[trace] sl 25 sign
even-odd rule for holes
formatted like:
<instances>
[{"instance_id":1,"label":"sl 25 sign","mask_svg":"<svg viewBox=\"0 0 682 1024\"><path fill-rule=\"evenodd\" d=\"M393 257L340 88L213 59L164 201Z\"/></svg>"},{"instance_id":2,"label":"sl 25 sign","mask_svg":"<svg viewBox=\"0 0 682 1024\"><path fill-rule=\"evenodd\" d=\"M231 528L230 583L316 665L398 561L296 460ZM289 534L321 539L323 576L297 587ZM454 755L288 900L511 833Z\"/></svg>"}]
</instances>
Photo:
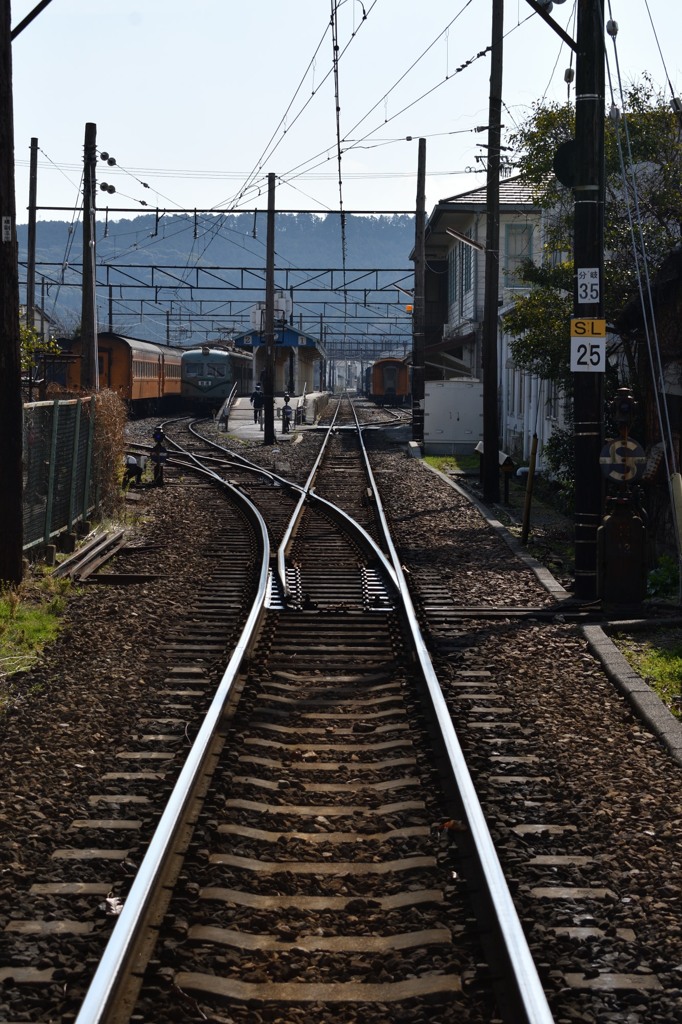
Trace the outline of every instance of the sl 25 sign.
<instances>
[{"instance_id":1,"label":"sl 25 sign","mask_svg":"<svg viewBox=\"0 0 682 1024\"><path fill-rule=\"evenodd\" d=\"M571 357L570 368L571 372L592 372L603 373L606 369L606 323L605 319L575 318L571 320Z\"/></svg>"}]
</instances>

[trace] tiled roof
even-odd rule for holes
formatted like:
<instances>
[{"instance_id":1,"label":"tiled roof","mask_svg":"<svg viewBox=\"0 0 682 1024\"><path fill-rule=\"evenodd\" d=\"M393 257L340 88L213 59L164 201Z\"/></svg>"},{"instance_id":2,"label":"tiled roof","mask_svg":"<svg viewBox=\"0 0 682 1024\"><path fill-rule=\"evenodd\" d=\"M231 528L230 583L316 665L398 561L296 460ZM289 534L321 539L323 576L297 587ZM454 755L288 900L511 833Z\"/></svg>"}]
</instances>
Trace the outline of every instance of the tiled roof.
<instances>
[{"instance_id":1,"label":"tiled roof","mask_svg":"<svg viewBox=\"0 0 682 1024\"><path fill-rule=\"evenodd\" d=\"M536 205L534 198L534 186L522 180L520 176L500 180L499 187L499 198L501 204L523 204ZM483 187L440 200L442 204L451 203L456 204L476 204L485 205L487 200L487 187Z\"/></svg>"}]
</instances>

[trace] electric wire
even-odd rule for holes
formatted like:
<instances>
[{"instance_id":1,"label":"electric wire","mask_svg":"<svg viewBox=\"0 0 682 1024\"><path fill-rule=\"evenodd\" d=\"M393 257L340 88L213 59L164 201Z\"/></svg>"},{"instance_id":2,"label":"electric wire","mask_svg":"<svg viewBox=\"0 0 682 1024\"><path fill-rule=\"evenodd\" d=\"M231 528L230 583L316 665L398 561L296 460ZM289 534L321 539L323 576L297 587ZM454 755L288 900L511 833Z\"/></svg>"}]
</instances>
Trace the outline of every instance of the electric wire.
<instances>
[{"instance_id":1,"label":"electric wire","mask_svg":"<svg viewBox=\"0 0 682 1024\"><path fill-rule=\"evenodd\" d=\"M645 337L652 377L654 397L672 508L675 508L672 481L676 468L675 448L667 406L660 397L665 394L665 382L656 322L647 254L643 230L636 171L634 164L627 115L625 110L624 95L615 34L613 38L614 56L619 93L623 109L622 123L628 157L629 178L632 191L636 229L629 200L626 205L637 279L639 297L642 309ZM628 193L628 177L623 156L620 133L616 130L617 142L626 197ZM678 559L682 558L682 549L679 532L676 531ZM613 89L609 64L607 59L609 83L613 101ZM611 4L609 0L609 13L611 16Z\"/></svg>"},{"instance_id":2,"label":"electric wire","mask_svg":"<svg viewBox=\"0 0 682 1024\"><path fill-rule=\"evenodd\" d=\"M333 56L332 61L334 88L335 110L336 143L338 181L341 246L342 272L344 303L344 329L347 319L346 264L347 247L346 238L346 219L343 204L343 192L342 161L340 107L339 72L338 14L338 0L331 0L331 20Z\"/></svg>"},{"instance_id":3,"label":"electric wire","mask_svg":"<svg viewBox=\"0 0 682 1024\"><path fill-rule=\"evenodd\" d=\"M675 93L668 72L656 29L649 5L648 0L644 0L647 12L653 32L654 38L661 60L665 76L673 99L675 98ZM609 12L610 10L610 3L609 5Z\"/></svg>"},{"instance_id":4,"label":"electric wire","mask_svg":"<svg viewBox=\"0 0 682 1024\"><path fill-rule=\"evenodd\" d=\"M383 102L385 102L390 94L397 85L405 79L410 70L418 64L420 60L424 58L441 37L445 36L446 40L449 38L448 31L451 25L460 17L463 12L472 2L472 0L467 0L464 6L458 13L439 34L421 55L399 78L392 88L386 92L382 98L372 107L356 125L362 124L375 108ZM406 106L400 111L387 120L393 120L406 110L413 106L432 93L437 88L445 84L446 81L451 79L455 75L450 75L449 70L449 50L448 52L448 66L446 69L446 77L445 81L441 82L434 87L423 93L415 100ZM213 237L216 237L221 231L221 225L217 224L212 224L210 227L211 234L207 242L205 242L204 247L200 255L203 255L210 244ZM369 148L364 145L373 133L379 129L374 129L374 131L368 133L360 139L350 142L350 148ZM476 59L485 55L489 47L485 50L481 51L473 58L461 65L454 74L461 72L464 68L468 66ZM193 251L188 259L188 269L189 267L189 262L194 255L195 259L201 258L196 255L193 246ZM138 251L141 247L138 242L128 251ZM283 183L289 184L293 187L291 184L292 179L287 180L286 178L282 177ZM125 173L131 174L131 176L136 177L124 167L120 169ZM146 182L142 182L139 178L135 178L145 187L149 187ZM367 15L363 6L363 23L366 19ZM284 117L280 122L280 127L286 120L286 112ZM305 172L301 170L297 176L303 176ZM315 59L315 55L306 72L306 75L311 65ZM386 142L382 140L380 144L390 144L390 141ZM385 120L380 127L384 127L386 122ZM287 109L287 113L291 109L291 104ZM375 4L370 5L370 12L372 8ZM318 86L315 91L319 91L319 86ZM345 46L344 53L347 48L347 46ZM298 89L296 95L300 89L300 85ZM287 132L290 126L287 126ZM329 76L325 76L324 80ZM337 149L338 145L338 139L337 142ZM379 1L375 0L375 3ZM350 45L350 41L349 43L346 45ZM173 202L170 199L169 202ZM266 148L265 153L267 150L267 146Z\"/></svg>"}]
</instances>

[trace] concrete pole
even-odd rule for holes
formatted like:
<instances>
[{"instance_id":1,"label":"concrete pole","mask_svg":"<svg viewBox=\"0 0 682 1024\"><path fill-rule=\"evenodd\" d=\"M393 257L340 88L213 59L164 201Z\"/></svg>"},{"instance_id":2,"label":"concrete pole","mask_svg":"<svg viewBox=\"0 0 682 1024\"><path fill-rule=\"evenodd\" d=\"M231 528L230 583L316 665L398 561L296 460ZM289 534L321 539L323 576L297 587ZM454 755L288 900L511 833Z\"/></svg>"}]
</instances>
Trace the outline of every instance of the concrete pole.
<instances>
[{"instance_id":1,"label":"concrete pole","mask_svg":"<svg viewBox=\"0 0 682 1024\"><path fill-rule=\"evenodd\" d=\"M95 392L98 388L98 351L95 294L96 241L95 234L95 224L96 140L97 129L95 124L87 123L85 127L84 152L83 221L82 305L81 326L82 360L81 369L81 387L86 390Z\"/></svg>"},{"instance_id":2,"label":"concrete pole","mask_svg":"<svg viewBox=\"0 0 682 1024\"><path fill-rule=\"evenodd\" d=\"M265 405L264 410L264 445L275 444L274 415L275 349L274 330L274 289L275 221L275 175L271 173L268 176L268 201L267 220L265 320L264 331L266 351L264 386Z\"/></svg>"},{"instance_id":3,"label":"concrete pole","mask_svg":"<svg viewBox=\"0 0 682 1024\"><path fill-rule=\"evenodd\" d=\"M32 138L30 149L28 226L27 278L26 293L26 324L29 329L34 328L36 264L37 173L38 138Z\"/></svg>"},{"instance_id":4,"label":"concrete pole","mask_svg":"<svg viewBox=\"0 0 682 1024\"><path fill-rule=\"evenodd\" d=\"M492 15L491 67L489 105L486 229L485 286L482 349L483 377L483 490L486 501L500 501L499 469L498 356L497 351L498 343L500 251L499 198L503 49L503 0L493 0Z\"/></svg>"},{"instance_id":5,"label":"concrete pole","mask_svg":"<svg viewBox=\"0 0 682 1024\"><path fill-rule=\"evenodd\" d=\"M574 312L576 318L602 319L604 315L603 286L604 210L604 119L605 115L604 14L603 0L579 0L577 16L575 185L574 190ZM598 598L598 559L597 532L601 522L603 484L599 462L602 440L603 398L603 373L577 372L574 377L575 483L575 596L591 602ZM581 301L578 291L579 273L586 270L596 270L598 277L597 295L594 302Z\"/></svg>"},{"instance_id":6,"label":"concrete pole","mask_svg":"<svg viewBox=\"0 0 682 1024\"><path fill-rule=\"evenodd\" d=\"M412 439L422 445L424 439L425 356L425 225L426 221L425 204L426 138L419 138L415 236L415 263L413 317L412 388Z\"/></svg>"},{"instance_id":7,"label":"concrete pole","mask_svg":"<svg viewBox=\"0 0 682 1024\"><path fill-rule=\"evenodd\" d=\"M23 416L20 361L18 260L14 169L14 142L10 0L0 0L0 303L0 430L3 440L0 453L0 581L17 584L22 580L23 506L22 445L22 420Z\"/></svg>"}]
</instances>

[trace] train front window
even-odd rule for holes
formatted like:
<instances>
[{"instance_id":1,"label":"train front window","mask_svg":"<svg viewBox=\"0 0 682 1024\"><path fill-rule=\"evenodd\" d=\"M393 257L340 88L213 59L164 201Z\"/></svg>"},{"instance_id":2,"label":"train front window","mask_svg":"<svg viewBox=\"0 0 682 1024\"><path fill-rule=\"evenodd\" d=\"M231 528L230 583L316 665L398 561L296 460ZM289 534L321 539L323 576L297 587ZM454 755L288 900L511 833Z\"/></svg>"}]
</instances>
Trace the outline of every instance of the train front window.
<instances>
[{"instance_id":1,"label":"train front window","mask_svg":"<svg viewBox=\"0 0 682 1024\"><path fill-rule=\"evenodd\" d=\"M225 377L225 366L216 364L208 364L206 370L206 375L214 377Z\"/></svg>"},{"instance_id":2,"label":"train front window","mask_svg":"<svg viewBox=\"0 0 682 1024\"><path fill-rule=\"evenodd\" d=\"M203 368L203 364L199 362L186 362L184 365L185 376L190 377L196 377L201 376Z\"/></svg>"}]
</instances>

